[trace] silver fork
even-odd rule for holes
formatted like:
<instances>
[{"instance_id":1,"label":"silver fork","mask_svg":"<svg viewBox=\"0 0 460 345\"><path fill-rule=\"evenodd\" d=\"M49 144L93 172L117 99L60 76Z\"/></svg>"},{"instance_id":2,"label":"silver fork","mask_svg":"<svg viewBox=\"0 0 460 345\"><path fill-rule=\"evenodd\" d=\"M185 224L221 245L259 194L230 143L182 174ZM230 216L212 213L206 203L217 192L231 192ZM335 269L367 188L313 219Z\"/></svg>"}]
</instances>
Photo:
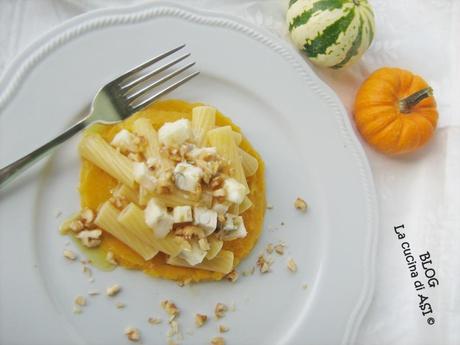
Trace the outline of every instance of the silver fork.
<instances>
[{"instance_id":1,"label":"silver fork","mask_svg":"<svg viewBox=\"0 0 460 345\"><path fill-rule=\"evenodd\" d=\"M96 123L113 124L125 119L148 105L163 95L173 90L199 74L198 71L188 75L177 81L151 94L149 92L174 77L180 74L195 64L194 62L190 63L171 72L154 81L150 81L150 78L164 71L190 56L190 54L183 55L150 71L145 72L147 68L185 47L185 44L159 55L130 70L104 86L98 91L92 102L89 114L54 139L25 156L10 164L0 169L0 186L9 181L43 157L52 149L64 142L89 125Z\"/></svg>"}]
</instances>

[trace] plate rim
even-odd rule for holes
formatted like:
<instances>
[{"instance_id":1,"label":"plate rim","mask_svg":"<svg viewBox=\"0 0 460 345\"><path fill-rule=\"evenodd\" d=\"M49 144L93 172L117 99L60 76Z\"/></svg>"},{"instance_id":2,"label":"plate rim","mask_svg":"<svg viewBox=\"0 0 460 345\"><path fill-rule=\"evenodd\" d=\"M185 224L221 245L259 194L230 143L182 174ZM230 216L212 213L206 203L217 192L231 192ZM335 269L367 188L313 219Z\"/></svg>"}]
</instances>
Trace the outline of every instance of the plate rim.
<instances>
[{"instance_id":1,"label":"plate rim","mask_svg":"<svg viewBox=\"0 0 460 345\"><path fill-rule=\"evenodd\" d=\"M140 22L164 15L174 16L189 21L201 24L217 26L240 32L265 45L281 56L298 72L313 91L330 106L333 111L343 141L352 152L355 162L360 173L360 179L364 189L369 211L367 215L367 227L369 231L365 248L363 253L365 266L362 289L356 305L349 318L341 344L351 344L355 341L359 328L372 300L375 288L375 273L377 252L378 210L376 193L373 177L367 157L361 144L356 135L345 108L332 88L319 78L312 68L288 42L282 40L266 30L251 23L239 17L218 12L194 8L166 0L159 0L131 6L99 9L82 14L68 20L42 35L28 46L7 65L0 77L0 105L0 115L14 97L21 86L26 75L43 59L61 46L87 32L107 26L118 24L128 24Z\"/></svg>"}]
</instances>

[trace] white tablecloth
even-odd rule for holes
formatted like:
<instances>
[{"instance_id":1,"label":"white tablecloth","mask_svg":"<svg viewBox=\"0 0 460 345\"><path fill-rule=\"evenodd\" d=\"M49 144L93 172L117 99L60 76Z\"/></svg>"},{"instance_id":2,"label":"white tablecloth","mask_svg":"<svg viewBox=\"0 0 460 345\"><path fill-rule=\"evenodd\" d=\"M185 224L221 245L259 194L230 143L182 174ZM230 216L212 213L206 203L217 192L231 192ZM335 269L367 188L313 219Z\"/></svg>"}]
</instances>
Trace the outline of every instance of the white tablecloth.
<instances>
[{"instance_id":1,"label":"white tablecloth","mask_svg":"<svg viewBox=\"0 0 460 345\"><path fill-rule=\"evenodd\" d=\"M396 66L409 69L424 76L434 88L440 111L440 127L429 145L414 155L397 158L390 158L377 153L364 144L373 172L380 205L380 223L375 294L358 336L357 345L384 344L460 344L460 188L460 114L459 110L460 84L460 0L370 0L375 9L377 26L375 41L360 63L342 71L317 70L321 77L338 93L348 110L350 110L357 87L370 72L381 66ZM116 4L123 5L142 1L112 0L0 0L0 73L24 47L45 32L67 19L92 9ZM233 0L190 0L181 2L235 14L266 28L283 38L287 39L284 16L288 0L261 0L255 1ZM428 288L422 291L429 296L434 312L435 325L429 326L418 307L419 299L413 287L400 245L392 228L404 222L413 253L421 254L429 250L440 284L435 288Z\"/></svg>"}]
</instances>

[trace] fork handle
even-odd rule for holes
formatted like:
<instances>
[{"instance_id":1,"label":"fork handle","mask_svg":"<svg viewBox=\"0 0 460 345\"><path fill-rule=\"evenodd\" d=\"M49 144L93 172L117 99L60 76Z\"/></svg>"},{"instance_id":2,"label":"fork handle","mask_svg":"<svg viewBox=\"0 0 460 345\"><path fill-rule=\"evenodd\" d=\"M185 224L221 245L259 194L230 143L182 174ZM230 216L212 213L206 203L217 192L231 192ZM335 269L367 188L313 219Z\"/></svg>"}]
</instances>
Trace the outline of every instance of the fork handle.
<instances>
[{"instance_id":1,"label":"fork handle","mask_svg":"<svg viewBox=\"0 0 460 345\"><path fill-rule=\"evenodd\" d=\"M6 166L0 169L0 187L4 186L7 182L12 180L21 173L42 158L54 148L67 140L73 136L81 130L87 126L86 118L84 118L55 138L44 145L38 148L25 156Z\"/></svg>"}]
</instances>

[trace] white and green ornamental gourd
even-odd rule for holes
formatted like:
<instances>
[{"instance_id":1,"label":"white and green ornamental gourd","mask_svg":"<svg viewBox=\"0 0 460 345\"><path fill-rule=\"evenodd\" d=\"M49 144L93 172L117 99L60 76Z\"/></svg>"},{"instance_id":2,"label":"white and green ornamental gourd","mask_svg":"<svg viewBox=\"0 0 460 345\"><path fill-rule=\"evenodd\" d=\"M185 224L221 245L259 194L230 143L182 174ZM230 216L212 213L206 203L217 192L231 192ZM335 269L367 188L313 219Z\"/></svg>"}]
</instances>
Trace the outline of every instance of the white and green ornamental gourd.
<instances>
[{"instance_id":1,"label":"white and green ornamental gourd","mask_svg":"<svg viewBox=\"0 0 460 345\"><path fill-rule=\"evenodd\" d=\"M320 66L338 69L355 62L369 48L374 36L375 26L373 10L367 0L290 0L287 19L292 40L299 49L303 50L312 62Z\"/></svg>"}]
</instances>

